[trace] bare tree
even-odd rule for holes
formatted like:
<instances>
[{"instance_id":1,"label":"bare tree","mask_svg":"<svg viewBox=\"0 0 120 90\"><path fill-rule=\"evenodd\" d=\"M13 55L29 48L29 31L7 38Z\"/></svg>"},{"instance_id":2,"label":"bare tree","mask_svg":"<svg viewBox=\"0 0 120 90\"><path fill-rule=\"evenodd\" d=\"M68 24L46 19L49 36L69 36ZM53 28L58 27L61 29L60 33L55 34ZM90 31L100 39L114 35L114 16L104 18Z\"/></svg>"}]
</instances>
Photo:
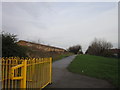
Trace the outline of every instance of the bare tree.
<instances>
[{"instance_id":1,"label":"bare tree","mask_svg":"<svg viewBox=\"0 0 120 90\"><path fill-rule=\"evenodd\" d=\"M86 52L88 54L94 55L105 56L110 56L110 50L113 46L111 43L101 39L96 39L96 37L92 43L91 43Z\"/></svg>"}]
</instances>

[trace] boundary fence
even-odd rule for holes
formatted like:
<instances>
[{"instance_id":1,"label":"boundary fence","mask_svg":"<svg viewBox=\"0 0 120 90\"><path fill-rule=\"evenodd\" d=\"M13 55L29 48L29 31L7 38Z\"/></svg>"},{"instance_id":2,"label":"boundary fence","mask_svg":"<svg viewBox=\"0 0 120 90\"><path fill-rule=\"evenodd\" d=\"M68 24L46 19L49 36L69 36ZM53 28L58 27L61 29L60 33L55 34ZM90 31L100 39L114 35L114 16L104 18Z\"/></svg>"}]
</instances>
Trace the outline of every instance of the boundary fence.
<instances>
[{"instance_id":1,"label":"boundary fence","mask_svg":"<svg viewBox=\"0 0 120 90\"><path fill-rule=\"evenodd\" d=\"M41 88L41 89L43 88L52 82L51 79L52 81L52 58L24 58L14 57L10 57L8 58L1 58L1 63L0 61L1 67L1 79L0 81L2 85L2 89L7 88Z\"/></svg>"}]
</instances>

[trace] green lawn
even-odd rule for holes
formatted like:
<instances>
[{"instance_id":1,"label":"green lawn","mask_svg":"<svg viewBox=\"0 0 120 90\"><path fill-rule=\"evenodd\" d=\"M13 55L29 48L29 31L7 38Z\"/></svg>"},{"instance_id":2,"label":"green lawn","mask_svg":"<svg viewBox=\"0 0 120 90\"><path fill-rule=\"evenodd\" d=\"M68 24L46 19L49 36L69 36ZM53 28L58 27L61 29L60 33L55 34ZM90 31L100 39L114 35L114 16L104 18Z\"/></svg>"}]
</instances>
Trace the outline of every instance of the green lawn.
<instances>
[{"instance_id":1,"label":"green lawn","mask_svg":"<svg viewBox=\"0 0 120 90\"><path fill-rule=\"evenodd\" d=\"M93 77L99 78L101 79L105 79L112 83L113 85L118 86L118 59L110 58L102 57L98 56L86 55L78 55L68 67L68 70L72 72L86 75Z\"/></svg>"}]
</instances>

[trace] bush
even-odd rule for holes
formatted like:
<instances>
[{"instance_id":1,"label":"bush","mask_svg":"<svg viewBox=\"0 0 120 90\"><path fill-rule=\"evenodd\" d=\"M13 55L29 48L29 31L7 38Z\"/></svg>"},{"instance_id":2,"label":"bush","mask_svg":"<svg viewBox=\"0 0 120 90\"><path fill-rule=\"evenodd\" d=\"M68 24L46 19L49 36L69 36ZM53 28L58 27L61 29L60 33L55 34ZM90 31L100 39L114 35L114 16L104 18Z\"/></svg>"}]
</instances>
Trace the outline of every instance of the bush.
<instances>
[{"instance_id":1,"label":"bush","mask_svg":"<svg viewBox=\"0 0 120 90\"><path fill-rule=\"evenodd\" d=\"M78 54L82 53L81 46L80 45L76 45L71 47L70 48L69 46L68 51L72 53L76 54L80 53Z\"/></svg>"},{"instance_id":2,"label":"bush","mask_svg":"<svg viewBox=\"0 0 120 90\"><path fill-rule=\"evenodd\" d=\"M23 57L27 57L26 53L27 49L25 47L17 45L16 41L17 43L17 40L16 36L18 36L13 34L8 33L4 33L3 31L2 36L2 57L16 57L14 56Z\"/></svg>"}]
</instances>

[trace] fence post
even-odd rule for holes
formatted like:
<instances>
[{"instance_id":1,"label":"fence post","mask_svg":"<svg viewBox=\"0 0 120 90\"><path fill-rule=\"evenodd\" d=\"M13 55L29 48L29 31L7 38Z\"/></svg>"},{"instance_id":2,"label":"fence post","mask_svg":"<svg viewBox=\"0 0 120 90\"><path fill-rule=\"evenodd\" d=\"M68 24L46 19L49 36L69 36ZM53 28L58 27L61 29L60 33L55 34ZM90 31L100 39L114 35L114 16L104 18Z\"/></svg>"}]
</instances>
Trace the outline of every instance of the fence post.
<instances>
[{"instance_id":1,"label":"fence post","mask_svg":"<svg viewBox=\"0 0 120 90\"><path fill-rule=\"evenodd\" d=\"M50 85L52 82L52 57L50 57Z\"/></svg>"},{"instance_id":2,"label":"fence post","mask_svg":"<svg viewBox=\"0 0 120 90\"><path fill-rule=\"evenodd\" d=\"M20 75L24 78L21 80L21 88L26 88L26 76L27 64L27 60L25 60L22 62L23 66L21 72L22 75Z\"/></svg>"}]
</instances>

